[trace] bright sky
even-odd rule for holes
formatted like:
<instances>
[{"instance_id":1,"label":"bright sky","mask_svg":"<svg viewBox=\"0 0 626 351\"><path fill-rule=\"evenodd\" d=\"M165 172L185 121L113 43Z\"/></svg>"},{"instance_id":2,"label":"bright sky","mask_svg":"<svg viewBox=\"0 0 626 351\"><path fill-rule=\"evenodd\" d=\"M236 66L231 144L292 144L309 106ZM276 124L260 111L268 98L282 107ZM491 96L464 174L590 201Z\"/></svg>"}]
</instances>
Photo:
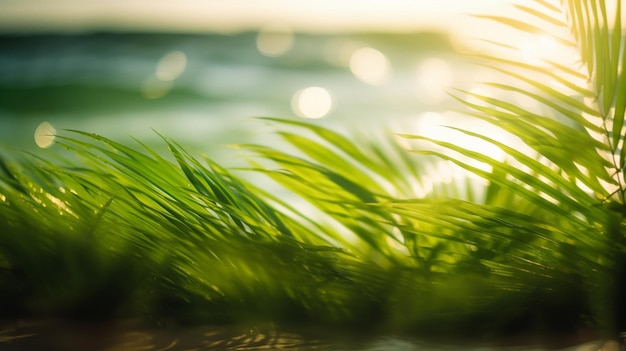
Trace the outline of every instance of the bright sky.
<instances>
[{"instance_id":1,"label":"bright sky","mask_svg":"<svg viewBox=\"0 0 626 351\"><path fill-rule=\"evenodd\" d=\"M286 24L297 30L316 31L372 30L403 31L429 29L447 29L461 14L493 12L503 8L511 0L130 0L0 0L0 31L29 31L111 29L127 29L173 31L233 31L257 28L272 23Z\"/></svg>"}]
</instances>

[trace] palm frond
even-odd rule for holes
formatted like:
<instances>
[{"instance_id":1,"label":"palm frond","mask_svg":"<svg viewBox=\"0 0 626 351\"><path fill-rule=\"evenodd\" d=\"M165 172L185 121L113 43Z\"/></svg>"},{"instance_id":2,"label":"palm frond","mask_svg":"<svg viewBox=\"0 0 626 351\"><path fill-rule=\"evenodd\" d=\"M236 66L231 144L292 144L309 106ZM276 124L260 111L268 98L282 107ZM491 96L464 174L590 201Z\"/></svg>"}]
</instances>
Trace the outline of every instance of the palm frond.
<instances>
[{"instance_id":1,"label":"palm frond","mask_svg":"<svg viewBox=\"0 0 626 351\"><path fill-rule=\"evenodd\" d=\"M621 2L617 1L614 17L610 18L604 1L564 1L560 4L538 1L515 7L532 19L532 24L506 17L492 16L478 16L513 29L534 40L549 36L560 45L559 52L573 54L556 58L539 58L540 65L530 65L518 53L517 58L492 57L482 54L476 56L483 64L511 78L511 82L486 82L486 87L500 92L499 96L524 95L540 107L531 110L506 100L468 91L457 90L452 96L469 108L468 115L488 122L521 141L522 145L514 147L487 135L457 128L451 129L490 144L504 153L504 159L496 159L451 141L434 139L427 136L403 136L432 143L437 149L416 149L417 153L437 156L455 163L468 171L486 179L501 191L514 193L506 205L519 208L520 212L485 213L483 220L495 217L504 222L515 222L517 216L533 213L523 227L514 228L503 237L511 241L529 237L523 232L536 225L550 230L533 233L528 244L532 248L520 257L552 269L576 262L587 262L581 267L588 289L594 286L603 292L594 296L607 303L599 317L616 328L624 328L626 321L616 315L624 312L624 305L611 295L623 285L624 259L626 255L626 236L624 232L624 139L624 104L626 93L625 75L622 71L625 55L624 24L621 17ZM544 247L559 253L559 246L574 244L586 258L577 253L564 255L542 254ZM479 212L496 205L494 196L487 196L485 204L473 204L464 211ZM470 222L472 217L444 211L440 223L466 218ZM484 225L468 237L478 240L483 235L496 235ZM487 39L494 47L515 49L515 45ZM556 26L570 29L554 36ZM395 203L396 209L406 212L406 204ZM475 167L476 162L486 165L488 170ZM519 202L528 202L531 206L516 207ZM607 313L612 308L622 312ZM541 208L541 213L533 209Z\"/></svg>"},{"instance_id":2,"label":"palm frond","mask_svg":"<svg viewBox=\"0 0 626 351\"><path fill-rule=\"evenodd\" d=\"M304 220L288 216L274 209L254 187L211 162L204 164L189 155L172 141L167 139L174 161L169 161L149 150L145 153L96 135L75 132L75 138L63 137L61 144L83 160L64 162L31 157L17 161L2 160L2 169L6 174L0 182L0 222L1 226L0 245L2 291L2 311L20 316L50 314L74 318L105 318L139 314L157 321L171 319L178 321L233 321L251 318L321 318L351 320L352 314L343 309L343 298L355 285L349 277L350 269L343 272L335 268L345 264L361 269L361 264L344 249L330 246L324 239L323 228L306 225ZM321 287L326 291L324 298L311 300L311 294ZM281 305L292 303L293 315L281 313ZM324 315L316 316L313 310L324 310ZM255 300L266 302L255 306Z\"/></svg>"},{"instance_id":3,"label":"palm frond","mask_svg":"<svg viewBox=\"0 0 626 351\"><path fill-rule=\"evenodd\" d=\"M14 314L77 314L99 308L97 315L142 315L163 321L228 322L265 319L359 325L378 322L394 330L465 330L470 334L486 326L496 333L518 323L542 321L544 328L578 328L590 316L608 332L626 327L626 234L625 128L626 80L623 70L626 58L620 2L612 19L604 1L563 1L559 6L545 0L537 0L514 7L534 23L489 14L481 17L532 37L556 35L554 42L575 57L540 58L537 66L518 57L493 57L480 53L475 58L508 78L505 82L485 82L484 87L500 92L499 96L523 95L539 106L531 108L472 90L456 90L452 95L467 107L466 116L490 123L515 141L515 145L478 131L450 126L449 131L498 150L506 156L498 158L471 146L426 135L401 135L401 140L367 134L345 135L311 123L273 118L262 119L279 127L278 135L290 147L289 151L261 145L241 145L256 155L249 169L269 177L289 192L280 197L212 161L210 157L196 158L170 138L162 137L171 154L162 156L140 143L134 148L97 135L71 130L59 143L72 153L69 159L53 159L36 155L0 160L0 308ZM446 184L424 192L433 160L443 160L487 181L481 197ZM487 38L484 42L512 54L516 45ZM298 208L295 198L303 199L316 209L313 214ZM404 141L428 146L405 152Z\"/></svg>"}]
</instances>

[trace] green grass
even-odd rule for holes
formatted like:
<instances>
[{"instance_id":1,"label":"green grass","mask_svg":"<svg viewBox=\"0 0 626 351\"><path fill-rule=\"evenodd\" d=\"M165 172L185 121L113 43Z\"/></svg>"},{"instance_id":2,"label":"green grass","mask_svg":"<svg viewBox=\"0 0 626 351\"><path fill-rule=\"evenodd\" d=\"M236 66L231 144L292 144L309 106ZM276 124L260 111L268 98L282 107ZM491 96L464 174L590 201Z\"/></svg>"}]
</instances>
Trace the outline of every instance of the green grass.
<instances>
[{"instance_id":1,"label":"green grass","mask_svg":"<svg viewBox=\"0 0 626 351\"><path fill-rule=\"evenodd\" d=\"M291 193L292 198L278 198L241 175L241 170L226 170L207 157L193 157L174 141L163 136L171 154L161 156L142 144L122 145L104 137L76 131L66 131L58 143L70 153L47 151L30 156L8 151L0 160L0 310L4 317L48 317L84 319L140 318L158 325L263 321L316 324L383 331L435 334L499 335L523 332L548 334L590 327L613 337L626 327L626 257L623 117L626 98L626 76L619 68L626 60L622 18L608 18L603 7L593 1L565 1L559 10L540 0L532 3L540 12L524 7L517 8L550 24L569 28L570 37L558 39L561 45L570 45L578 51L585 74L548 59L535 66L509 59L481 56L485 64L509 75L516 84L485 83L490 89L523 94L541 106L541 112L483 94L458 91L455 96L466 106L466 113L520 138L523 148L508 146L487 135L468 130L454 129L504 152L501 161L451 142L422 135L391 136L382 132L347 136L310 123L265 117L291 149L287 151L261 145L239 145L252 155L249 170L268 177ZM486 180L483 197L457 185L439 186L421 198L415 188L426 181L428 163L444 159ZM507 18L485 17L533 36L546 31ZM293 197L306 201L314 210L303 211L292 205ZM551 79L565 85L561 90L545 83ZM415 143L407 152L403 142Z\"/></svg>"}]
</instances>

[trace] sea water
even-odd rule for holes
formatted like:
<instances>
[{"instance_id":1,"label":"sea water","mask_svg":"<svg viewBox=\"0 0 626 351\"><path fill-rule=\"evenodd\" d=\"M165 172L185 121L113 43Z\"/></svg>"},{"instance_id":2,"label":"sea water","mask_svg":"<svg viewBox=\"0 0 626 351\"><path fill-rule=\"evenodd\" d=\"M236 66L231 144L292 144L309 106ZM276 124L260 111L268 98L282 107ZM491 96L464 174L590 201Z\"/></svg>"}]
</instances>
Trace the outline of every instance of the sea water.
<instances>
[{"instance_id":1,"label":"sea water","mask_svg":"<svg viewBox=\"0 0 626 351\"><path fill-rule=\"evenodd\" d=\"M424 116L439 116L455 106L453 99L445 93L450 86L466 87L478 78L479 69L457 57L446 35L429 33L399 34L359 34L327 35L293 34L288 48L279 54L263 52L257 32L230 34L132 34L116 33L49 35L4 34L0 36L0 145L36 150L33 133L41 123L47 122L58 132L67 129L76 129L100 134L119 141L129 141L133 136L157 148L162 144L154 130L181 141L184 146L212 154L225 161L230 159L222 145L271 140L273 127L252 118L259 115L293 119L304 119L337 129L383 129L401 132L416 132Z\"/></svg>"}]
</instances>

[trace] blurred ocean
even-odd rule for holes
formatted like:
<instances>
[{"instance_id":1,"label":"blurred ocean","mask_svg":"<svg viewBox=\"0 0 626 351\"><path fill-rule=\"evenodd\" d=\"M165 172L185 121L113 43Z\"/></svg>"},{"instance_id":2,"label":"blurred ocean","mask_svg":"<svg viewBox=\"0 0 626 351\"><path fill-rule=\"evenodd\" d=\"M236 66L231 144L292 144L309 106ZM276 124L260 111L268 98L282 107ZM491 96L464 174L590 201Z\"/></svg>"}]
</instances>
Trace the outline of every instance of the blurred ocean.
<instances>
[{"instance_id":1,"label":"blurred ocean","mask_svg":"<svg viewBox=\"0 0 626 351\"><path fill-rule=\"evenodd\" d=\"M262 142L272 134L263 122L251 118L257 116L270 116L299 119L306 118L337 129L376 128L415 132L420 120L454 107L454 101L443 91L449 86L467 88L476 80L475 67L457 57L447 37L433 33L321 35L269 31L232 34L125 34L113 33L54 35L0 35L0 146L30 150L37 148L34 137L36 128L46 121L61 134L63 129L77 129L96 133L125 142L134 136L151 145L162 145L153 129L177 140L194 151L210 153L215 159L225 158L221 145L248 142Z\"/></svg>"}]
</instances>

